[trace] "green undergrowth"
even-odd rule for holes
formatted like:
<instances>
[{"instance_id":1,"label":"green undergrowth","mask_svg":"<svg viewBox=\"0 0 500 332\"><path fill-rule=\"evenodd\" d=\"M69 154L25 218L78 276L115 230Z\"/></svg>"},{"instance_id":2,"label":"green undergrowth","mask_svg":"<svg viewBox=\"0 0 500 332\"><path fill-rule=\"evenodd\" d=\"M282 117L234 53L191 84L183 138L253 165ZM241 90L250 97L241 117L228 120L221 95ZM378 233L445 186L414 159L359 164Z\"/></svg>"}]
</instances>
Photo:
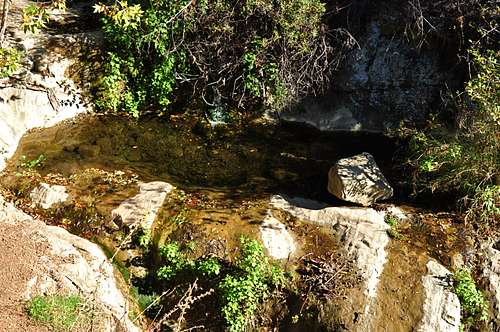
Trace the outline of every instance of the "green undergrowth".
<instances>
[{"instance_id":1,"label":"green undergrowth","mask_svg":"<svg viewBox=\"0 0 500 332\"><path fill-rule=\"evenodd\" d=\"M384 222L391 227L387 230L387 233L391 238L396 239L400 239L402 236L398 229L399 223L399 221L397 217L389 213L387 213L384 218Z\"/></svg>"},{"instance_id":2,"label":"green undergrowth","mask_svg":"<svg viewBox=\"0 0 500 332\"><path fill-rule=\"evenodd\" d=\"M241 253L235 265L236 271L225 276L225 277L219 285L219 292L224 304L222 308L222 314L225 319L230 331L244 331L249 320L252 319L256 309L260 302L269 296L270 289L274 287L280 287L284 285L286 281L285 275L283 271L279 266L270 264L269 259L264 255L264 250L261 244L255 240L250 240L242 237L241 242Z\"/></svg>"},{"instance_id":3,"label":"green undergrowth","mask_svg":"<svg viewBox=\"0 0 500 332\"><path fill-rule=\"evenodd\" d=\"M24 54L23 52L14 48L0 48L0 78L5 78L9 76L19 69L21 65L21 61Z\"/></svg>"},{"instance_id":4,"label":"green undergrowth","mask_svg":"<svg viewBox=\"0 0 500 332\"><path fill-rule=\"evenodd\" d=\"M500 91L498 78L500 74L500 52L475 48L469 51L474 76L466 84L464 93L454 95L449 108L453 115L454 123L450 124L438 116L431 117L427 129L418 131L414 131L410 141L410 153L409 160L414 169L413 181L417 192L424 191L447 193L453 193L461 197L459 206L464 209L466 222L473 226L480 237L493 237L498 234L500 215L500 175L499 171L500 159Z\"/></svg>"},{"instance_id":5,"label":"green undergrowth","mask_svg":"<svg viewBox=\"0 0 500 332\"><path fill-rule=\"evenodd\" d=\"M108 5L97 3L94 7L96 12L101 14L108 52L104 67L104 73L97 85L97 106L103 111L124 111L136 118L150 109L159 114L171 112L173 104L190 100L195 104L202 104L206 106L208 118L217 121L225 119L232 109L252 108L264 104L279 107L295 96L320 90L327 77L330 67L325 59L331 51L324 27L325 4L319 0L265 1L246 0L234 2L227 0L206 0L198 1L181 0L148 2L124 1L113 1Z\"/></svg>"},{"instance_id":6,"label":"green undergrowth","mask_svg":"<svg viewBox=\"0 0 500 332\"><path fill-rule=\"evenodd\" d=\"M168 243L162 246L159 251L164 263L157 271L157 278L170 287L178 282L196 278L210 285L216 292L219 313L225 322L228 330L234 332L244 331L251 320L255 319L254 314L261 303L269 296L272 289L285 286L287 279L283 270L277 265L271 263L265 254L263 246L256 240L240 237L240 251L234 263L226 262L216 257L204 257L196 259L190 259L177 243Z\"/></svg>"},{"instance_id":7,"label":"green undergrowth","mask_svg":"<svg viewBox=\"0 0 500 332\"><path fill-rule=\"evenodd\" d=\"M82 328L92 323L95 313L89 309L88 305L80 295L48 295L46 296L37 296L30 300L27 305L27 309L28 315L36 321L39 322L56 331L74 331Z\"/></svg>"},{"instance_id":8,"label":"green undergrowth","mask_svg":"<svg viewBox=\"0 0 500 332\"><path fill-rule=\"evenodd\" d=\"M488 319L488 303L484 296L478 288L470 272L466 269L459 269L453 274L454 286L454 290L460 301L462 314L461 322L463 329L467 329L482 322L486 322Z\"/></svg>"}]
</instances>

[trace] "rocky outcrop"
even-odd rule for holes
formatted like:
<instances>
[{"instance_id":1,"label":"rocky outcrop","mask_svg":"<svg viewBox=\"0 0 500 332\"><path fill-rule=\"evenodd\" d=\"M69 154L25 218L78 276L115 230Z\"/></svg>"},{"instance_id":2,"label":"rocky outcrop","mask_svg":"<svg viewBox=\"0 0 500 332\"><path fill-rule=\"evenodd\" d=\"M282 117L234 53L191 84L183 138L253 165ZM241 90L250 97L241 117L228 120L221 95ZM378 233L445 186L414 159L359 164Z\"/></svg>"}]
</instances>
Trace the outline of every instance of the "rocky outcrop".
<instances>
[{"instance_id":1,"label":"rocky outcrop","mask_svg":"<svg viewBox=\"0 0 500 332\"><path fill-rule=\"evenodd\" d=\"M332 207L317 208L320 204L316 202L300 198L286 199L280 196L273 196L271 199L271 206L284 210L296 217L304 220L310 222L330 228L339 239L342 244L354 258L366 282L365 294L370 298L374 298L377 291L377 285L385 264L387 255L385 248L389 242L389 238L387 234L388 226L384 221L384 213L376 211L370 208Z\"/></svg>"},{"instance_id":2,"label":"rocky outcrop","mask_svg":"<svg viewBox=\"0 0 500 332\"><path fill-rule=\"evenodd\" d=\"M102 310L102 314L99 331L140 331L129 318L129 305L127 300L122 294L119 278L115 277L114 268L100 248L95 244L71 234L59 227L45 225L42 221L36 220L17 209L10 203L5 202L0 196L0 228L4 229L15 228L16 241L30 241L38 249L33 252L26 251L22 245L17 247L19 257L23 257L23 261L6 262L9 268L3 275L17 272L16 264L29 264L30 280L25 284L24 301L36 295L48 294L75 293L84 297L93 305ZM13 275L10 280L15 284L17 276ZM2 240L7 243L10 238L5 235ZM4 257L0 252L0 260Z\"/></svg>"},{"instance_id":3,"label":"rocky outcrop","mask_svg":"<svg viewBox=\"0 0 500 332\"><path fill-rule=\"evenodd\" d=\"M487 285L492 312L492 323L496 328L500 328L500 242L495 246L491 244L492 243L483 245L483 249L486 255L486 257L483 268L483 275L487 282Z\"/></svg>"},{"instance_id":4,"label":"rocky outcrop","mask_svg":"<svg viewBox=\"0 0 500 332\"><path fill-rule=\"evenodd\" d=\"M122 223L129 226L132 225L140 225L147 230L151 229L151 227L161 206L167 195L174 187L166 182L156 181L155 182L143 183L138 183L140 192L135 196L126 200L119 205L120 206L112 211L112 216L120 218Z\"/></svg>"},{"instance_id":5,"label":"rocky outcrop","mask_svg":"<svg viewBox=\"0 0 500 332\"><path fill-rule=\"evenodd\" d=\"M63 120L71 118L86 111L84 106L77 103L71 106L66 106L61 104L61 100L69 97L63 92L49 88L42 88L38 89L25 86L23 87L10 87L0 88L0 169L4 168L5 164L5 159L13 155L20 139L29 129L40 127L50 127Z\"/></svg>"},{"instance_id":6,"label":"rocky outcrop","mask_svg":"<svg viewBox=\"0 0 500 332\"><path fill-rule=\"evenodd\" d=\"M40 183L38 187L37 187L30 193L30 197L34 205L40 205L42 208L47 209L51 208L55 204L62 203L66 201L69 197L69 195L66 191L66 187L61 185L52 185L44 183Z\"/></svg>"},{"instance_id":7,"label":"rocky outcrop","mask_svg":"<svg viewBox=\"0 0 500 332\"><path fill-rule=\"evenodd\" d=\"M82 62L78 57L84 49L96 48L101 42L101 36L95 33L53 34L42 31L35 35L23 32L19 27L22 20L20 8L13 8L9 17L6 46L21 49L24 54L20 68L8 78L0 79L0 170L5 166L5 159L12 156L21 137L30 129L50 127L57 123L87 112L88 104L84 102L81 91L70 77L72 72L71 68ZM26 5L13 2L14 7ZM57 15L63 18L68 15Z\"/></svg>"},{"instance_id":8,"label":"rocky outcrop","mask_svg":"<svg viewBox=\"0 0 500 332\"><path fill-rule=\"evenodd\" d=\"M89 328L101 331L140 331L130 319L129 300L123 295L128 293L127 287L119 274L115 274L114 267L98 246L59 227L51 226L24 213L0 197L0 237L1 241L0 258L2 286L9 296L2 299L2 307L14 307L37 295L73 293L82 296L89 305L96 309L98 323ZM93 37L86 34L69 34L55 35L43 32L37 35L28 35L19 30L20 8L13 8L10 15L6 46L21 49L24 53L21 68L8 78L0 79L0 171L5 167L7 159L13 155L22 136L31 129L52 126L60 122L87 112L87 106L74 82L68 78L71 65L78 61L78 49ZM68 195L64 187L42 184L31 193L34 203L48 208L67 199ZM9 254L9 249L16 251L17 260ZM14 2L12 7L18 7L19 3ZM0 313L0 323L5 320ZM16 332L20 327L14 324Z\"/></svg>"},{"instance_id":9,"label":"rocky outcrop","mask_svg":"<svg viewBox=\"0 0 500 332\"><path fill-rule=\"evenodd\" d=\"M269 210L268 214L260 226L260 231L263 244L270 256L276 259L286 259L291 257L296 249L295 241L288 231L285 225L275 218Z\"/></svg>"},{"instance_id":10,"label":"rocky outcrop","mask_svg":"<svg viewBox=\"0 0 500 332\"><path fill-rule=\"evenodd\" d=\"M354 20L349 22L348 29L353 37L352 48L331 79L332 85L323 97L307 98L293 112L283 112L280 116L282 120L306 123L324 131L359 131L380 132L398 127L401 121L412 124L423 124L428 113L440 99L441 91L448 86L453 88L459 86L461 79L458 70L449 70L455 65L459 57L446 51L444 44L432 44L418 45L407 38L405 26L410 23L402 2L358 1L349 9L355 11L358 6L364 7L365 17L360 17L360 13L356 12Z\"/></svg>"},{"instance_id":11,"label":"rocky outcrop","mask_svg":"<svg viewBox=\"0 0 500 332\"><path fill-rule=\"evenodd\" d=\"M427 264L428 274L422 278L425 296L422 319L416 331L421 332L458 332L460 325L460 303L456 294L452 292L451 276L451 272L441 265L431 259Z\"/></svg>"},{"instance_id":12,"label":"rocky outcrop","mask_svg":"<svg viewBox=\"0 0 500 332\"><path fill-rule=\"evenodd\" d=\"M368 153L361 154L339 160L330 170L328 176L328 191L340 199L351 202L360 204L364 206L369 206L379 200L391 198L393 194L393 190L378 167L372 155Z\"/></svg>"}]
</instances>

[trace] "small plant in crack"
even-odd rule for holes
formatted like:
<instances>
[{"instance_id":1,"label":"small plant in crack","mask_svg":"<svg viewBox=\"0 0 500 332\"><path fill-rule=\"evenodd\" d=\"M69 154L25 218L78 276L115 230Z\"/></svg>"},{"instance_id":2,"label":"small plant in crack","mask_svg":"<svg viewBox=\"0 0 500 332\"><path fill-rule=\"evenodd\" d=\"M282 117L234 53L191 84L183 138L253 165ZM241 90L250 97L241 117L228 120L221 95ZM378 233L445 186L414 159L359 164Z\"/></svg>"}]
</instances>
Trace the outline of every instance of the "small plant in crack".
<instances>
[{"instance_id":1,"label":"small plant in crack","mask_svg":"<svg viewBox=\"0 0 500 332\"><path fill-rule=\"evenodd\" d=\"M392 238L396 239L400 239L402 236L400 232L398 231L399 221L397 217L390 213L387 213L384 218L384 220L390 227L391 228L387 230L387 234Z\"/></svg>"},{"instance_id":2,"label":"small plant in crack","mask_svg":"<svg viewBox=\"0 0 500 332\"><path fill-rule=\"evenodd\" d=\"M21 156L20 161L21 161L20 166L27 169L32 170L35 168L37 168L43 165L44 161L47 159L45 155L41 154L36 158L31 160L27 159L27 157L25 155Z\"/></svg>"}]
</instances>

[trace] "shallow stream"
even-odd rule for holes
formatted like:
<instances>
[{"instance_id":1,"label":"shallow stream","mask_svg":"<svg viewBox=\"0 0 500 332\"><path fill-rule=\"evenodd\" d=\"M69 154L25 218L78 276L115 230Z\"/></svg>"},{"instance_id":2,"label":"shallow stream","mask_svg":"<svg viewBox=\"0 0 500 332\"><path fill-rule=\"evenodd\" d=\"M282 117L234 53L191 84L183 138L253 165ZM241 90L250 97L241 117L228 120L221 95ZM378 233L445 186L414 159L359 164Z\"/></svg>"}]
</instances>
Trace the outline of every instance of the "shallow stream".
<instances>
[{"instance_id":1,"label":"shallow stream","mask_svg":"<svg viewBox=\"0 0 500 332\"><path fill-rule=\"evenodd\" d=\"M388 261L383 272L376 303L372 308L371 331L409 331L420 321L422 303L421 278L425 271L425 264L430 256L448 265L454 253L466 251L465 236L456 216L446 213L436 215L418 206L409 197L409 176L392 160L397 148L396 141L381 135L357 133L325 133L300 125L275 125L252 122L234 127L221 126L213 128L195 117L173 117L170 121L154 118L137 122L113 116L84 116L50 128L33 130L23 137L15 154L4 172L1 183L12 200L19 200L20 206L52 223L64 226L73 232L100 242L112 253L123 240L125 233L109 226L111 211L127 198L137 194L136 181L167 181L177 188L174 195L169 196L155 221L153 234L155 246L174 240L186 245L192 242L198 243L190 255L201 256L210 253L231 261L237 249L240 234L258 238L258 227L270 210L269 197L275 194L312 199L329 206L352 205L334 198L326 189L328 170L338 159L364 152L371 153L395 190L395 198L374 207L380 209L391 202L416 216L412 221L398 225L397 236L390 242ZM287 271L299 268L303 257L318 258L339 251L339 245L327 230L309 224L278 211L273 211L293 232L301 245L301 257L285 262ZM70 204L46 213L28 204L29 192L40 181L66 185L73 200ZM267 322L266 328L276 326L285 331L309 328L320 331L325 325L313 323L318 317L310 317L295 325L290 323L292 313ZM123 249L116 257L122 269L129 267L138 256L136 247ZM348 327L359 314L353 306L348 309L336 307L343 316L337 320L338 326ZM31 169L21 166L23 160L34 160L42 154L45 158L44 162ZM302 310L303 299L286 305ZM149 258L153 268L159 261L153 254ZM358 287L347 278L345 287ZM337 300L344 301L349 296L342 292ZM216 320L211 330L218 331L220 322ZM195 317L194 321L206 323L206 318ZM356 271L346 270L354 275Z\"/></svg>"}]
</instances>

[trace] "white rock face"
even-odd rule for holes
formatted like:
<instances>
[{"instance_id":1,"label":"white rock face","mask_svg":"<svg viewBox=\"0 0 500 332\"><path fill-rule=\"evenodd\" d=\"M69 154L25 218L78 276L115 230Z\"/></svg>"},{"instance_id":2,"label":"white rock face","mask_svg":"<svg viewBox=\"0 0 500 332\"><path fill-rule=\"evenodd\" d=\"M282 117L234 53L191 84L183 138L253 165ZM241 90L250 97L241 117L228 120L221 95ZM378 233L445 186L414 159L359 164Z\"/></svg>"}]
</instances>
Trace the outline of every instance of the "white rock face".
<instances>
[{"instance_id":1,"label":"white rock face","mask_svg":"<svg viewBox=\"0 0 500 332\"><path fill-rule=\"evenodd\" d=\"M40 262L33 264L33 276L26 286L25 300L39 294L51 294L65 292L78 293L100 306L108 317L107 326L104 331L113 331L122 330L132 332L140 331L130 320L128 316L129 309L127 301L122 294L113 270L113 266L99 247L89 241L74 235L59 227L45 225L42 221L37 220L17 209L10 203L6 202L0 195L0 225L14 225L23 235L40 244L40 248L45 248L48 244L48 250L40 250L39 254Z\"/></svg>"},{"instance_id":2,"label":"white rock face","mask_svg":"<svg viewBox=\"0 0 500 332\"><path fill-rule=\"evenodd\" d=\"M460 303L456 294L451 291L451 286L448 281L451 274L446 268L431 259L427 264L428 274L422 278L425 300L424 299L423 317L421 322L417 329L418 332L458 332L460 324Z\"/></svg>"},{"instance_id":3,"label":"white rock face","mask_svg":"<svg viewBox=\"0 0 500 332\"><path fill-rule=\"evenodd\" d=\"M363 276L366 280L366 293L369 298L373 298L376 296L377 286L386 261L387 255L385 248L389 242L389 238L387 234L389 227L384 221L384 213L376 211L370 208L334 207L319 208L321 204L313 201L295 198L287 200L280 196L275 195L271 199L271 205L286 211L298 218L317 224L329 227L332 229L350 254L355 258L357 264L360 269ZM300 206L307 206L312 208L305 208Z\"/></svg>"},{"instance_id":4,"label":"white rock face","mask_svg":"<svg viewBox=\"0 0 500 332\"><path fill-rule=\"evenodd\" d=\"M337 197L343 200L368 206L379 200L391 198L393 194L393 190L378 167L373 157L368 153L363 153L358 155L346 158L340 160L330 169L328 179L328 191Z\"/></svg>"},{"instance_id":5,"label":"white rock face","mask_svg":"<svg viewBox=\"0 0 500 332\"><path fill-rule=\"evenodd\" d=\"M48 209L55 204L65 202L69 198L69 194L66 191L66 187L61 185L52 185L44 183L39 183L41 184L30 193L30 197L32 201L35 205L41 205L43 209Z\"/></svg>"},{"instance_id":6,"label":"white rock face","mask_svg":"<svg viewBox=\"0 0 500 332\"><path fill-rule=\"evenodd\" d=\"M68 35L60 36L49 36L42 33L32 42L24 45L27 56L26 62L33 63L36 72L31 72L29 67L21 69L22 79L13 84L7 80L0 80L0 169L5 168L5 160L13 155L20 139L29 130L38 127L42 128L52 126L61 121L72 118L79 114L87 112L87 108L81 97L81 93L72 81L65 77L66 71L76 59L69 59L57 53L59 50L50 50L46 45L61 44L60 48L64 49L83 41L85 37Z\"/></svg>"},{"instance_id":7,"label":"white rock face","mask_svg":"<svg viewBox=\"0 0 500 332\"><path fill-rule=\"evenodd\" d=\"M153 181L155 182L143 183L139 183L140 192L135 196L126 200L120 204L120 206L112 211L112 216L117 217L119 216L125 225L141 224L144 229L150 229L155 219L159 209L163 203L167 195L174 187L168 183L159 181Z\"/></svg>"},{"instance_id":8,"label":"white rock face","mask_svg":"<svg viewBox=\"0 0 500 332\"><path fill-rule=\"evenodd\" d=\"M485 264L483 268L483 274L487 280L488 286L488 290L490 294L490 298L489 298L493 311L493 321L497 328L500 328L500 250L495 249L491 244L483 245L486 253L486 257Z\"/></svg>"},{"instance_id":9,"label":"white rock face","mask_svg":"<svg viewBox=\"0 0 500 332\"><path fill-rule=\"evenodd\" d=\"M261 236L264 246L267 250L269 255L276 259L286 259L292 256L296 249L295 241L286 228L287 227L274 217L269 210L268 214L260 227Z\"/></svg>"},{"instance_id":10,"label":"white rock face","mask_svg":"<svg viewBox=\"0 0 500 332\"><path fill-rule=\"evenodd\" d=\"M54 100L59 100L69 97L63 93L46 90L50 92L31 90L27 88L22 88L8 87L0 89L0 169L4 168L6 159L12 156L22 136L30 129L40 127L50 127L63 120L71 118L81 113L85 112L85 107L78 104L71 106L63 106ZM58 107L54 104L58 103Z\"/></svg>"},{"instance_id":11,"label":"white rock face","mask_svg":"<svg viewBox=\"0 0 500 332\"><path fill-rule=\"evenodd\" d=\"M399 207L392 205L391 205L386 208L386 212L391 215L395 217L400 221L408 221L410 218L410 214L409 214Z\"/></svg>"}]
</instances>

